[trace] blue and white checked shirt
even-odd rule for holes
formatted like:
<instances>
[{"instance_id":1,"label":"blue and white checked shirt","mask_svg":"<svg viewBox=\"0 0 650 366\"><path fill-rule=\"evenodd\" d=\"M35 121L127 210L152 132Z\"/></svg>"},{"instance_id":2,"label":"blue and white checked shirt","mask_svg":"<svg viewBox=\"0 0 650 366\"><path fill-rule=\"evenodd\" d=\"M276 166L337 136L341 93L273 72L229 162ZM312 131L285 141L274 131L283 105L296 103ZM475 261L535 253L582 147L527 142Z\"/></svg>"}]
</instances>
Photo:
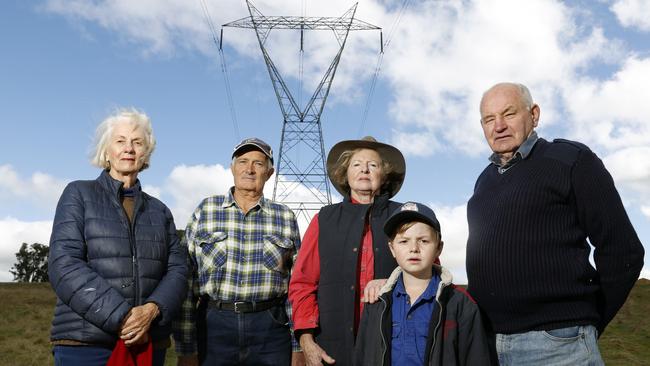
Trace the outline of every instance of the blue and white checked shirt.
<instances>
[{"instance_id":1,"label":"blue and white checked shirt","mask_svg":"<svg viewBox=\"0 0 650 366\"><path fill-rule=\"evenodd\" d=\"M188 278L189 288L188 295L182 306L180 318L174 325L174 334L177 354L186 355L197 353L196 324L196 311L198 298L206 294L213 300L229 301L263 301L287 295L291 268L300 246L300 233L294 214L287 206L263 198L245 214L234 201L232 187L227 195L216 195L204 199L195 210L186 228L185 235L192 275ZM287 300L287 314L291 319L291 308ZM292 339L294 352L299 349L296 342Z\"/></svg>"}]
</instances>

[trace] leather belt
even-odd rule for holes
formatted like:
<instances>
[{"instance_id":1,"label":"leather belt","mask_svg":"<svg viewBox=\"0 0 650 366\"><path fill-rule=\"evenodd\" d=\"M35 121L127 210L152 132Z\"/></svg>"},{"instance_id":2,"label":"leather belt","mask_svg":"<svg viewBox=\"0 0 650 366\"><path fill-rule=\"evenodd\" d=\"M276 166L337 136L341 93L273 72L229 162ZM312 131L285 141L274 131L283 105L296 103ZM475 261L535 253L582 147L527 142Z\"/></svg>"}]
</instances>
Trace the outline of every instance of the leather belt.
<instances>
[{"instance_id":1,"label":"leather belt","mask_svg":"<svg viewBox=\"0 0 650 366\"><path fill-rule=\"evenodd\" d=\"M236 313L247 313L264 311L278 305L284 304L286 297L280 297L278 298L261 301L245 302L243 301L231 302L215 300L209 300L208 307L219 309L221 310L232 311Z\"/></svg>"}]
</instances>

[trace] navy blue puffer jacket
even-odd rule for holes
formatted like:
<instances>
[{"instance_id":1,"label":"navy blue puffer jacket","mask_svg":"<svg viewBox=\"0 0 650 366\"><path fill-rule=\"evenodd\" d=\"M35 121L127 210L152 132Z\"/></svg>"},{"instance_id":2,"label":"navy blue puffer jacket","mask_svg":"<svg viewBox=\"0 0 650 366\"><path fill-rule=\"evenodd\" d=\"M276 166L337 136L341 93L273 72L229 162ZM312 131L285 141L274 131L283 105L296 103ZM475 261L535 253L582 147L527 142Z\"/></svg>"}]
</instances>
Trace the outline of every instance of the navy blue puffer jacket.
<instances>
[{"instance_id":1,"label":"navy blue puffer jacket","mask_svg":"<svg viewBox=\"0 0 650 366\"><path fill-rule=\"evenodd\" d=\"M49 267L50 282L58 298L52 323L51 340L74 340L86 343L112 345L117 339L117 333L124 317L132 307L152 301L158 305L161 314L151 323L150 334L154 341L168 337L171 332L171 319L179 309L186 292L187 282L186 252L179 242L171 213L163 203L141 191L139 181L135 186L135 202L133 224L131 226L121 203L121 182L114 179L104 170L96 180L71 182L64 190L57 206L50 242Z\"/></svg>"}]
</instances>

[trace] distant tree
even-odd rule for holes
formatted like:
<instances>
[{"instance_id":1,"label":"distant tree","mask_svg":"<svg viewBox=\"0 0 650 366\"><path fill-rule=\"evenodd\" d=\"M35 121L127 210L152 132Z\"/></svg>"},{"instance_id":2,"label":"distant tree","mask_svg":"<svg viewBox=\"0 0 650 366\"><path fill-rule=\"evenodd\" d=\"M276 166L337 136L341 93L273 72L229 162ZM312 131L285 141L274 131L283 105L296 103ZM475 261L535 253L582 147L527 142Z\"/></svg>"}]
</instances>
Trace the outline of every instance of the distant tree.
<instances>
[{"instance_id":1,"label":"distant tree","mask_svg":"<svg viewBox=\"0 0 650 366\"><path fill-rule=\"evenodd\" d=\"M38 243L34 243L30 245L26 243L22 243L19 252L16 253L16 257L17 261L9 272L14 276L14 281L21 282L48 282L48 262L49 246Z\"/></svg>"}]
</instances>

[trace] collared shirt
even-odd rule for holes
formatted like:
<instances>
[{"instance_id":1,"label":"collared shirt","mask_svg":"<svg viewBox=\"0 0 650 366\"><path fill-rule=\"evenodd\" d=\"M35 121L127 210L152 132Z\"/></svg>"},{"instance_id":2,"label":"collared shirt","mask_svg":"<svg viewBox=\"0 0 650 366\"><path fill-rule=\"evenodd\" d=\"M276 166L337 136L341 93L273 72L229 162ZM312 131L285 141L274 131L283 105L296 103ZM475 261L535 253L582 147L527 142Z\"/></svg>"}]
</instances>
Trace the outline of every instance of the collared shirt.
<instances>
[{"instance_id":1,"label":"collared shirt","mask_svg":"<svg viewBox=\"0 0 650 366\"><path fill-rule=\"evenodd\" d=\"M432 315L437 306L436 295L440 281L440 276L434 271L433 276L424 292L411 305L411 300L405 289L402 273L395 285L392 296L392 328L391 351L391 365L423 365L427 352L426 347Z\"/></svg>"},{"instance_id":2,"label":"collared shirt","mask_svg":"<svg viewBox=\"0 0 650 366\"><path fill-rule=\"evenodd\" d=\"M537 133L533 130L527 139L522 144L511 158L506 162L502 164L501 159L501 154L493 153L489 158L490 162L496 165L498 170L499 174L503 174L510 168L518 162L522 160L527 158L538 139Z\"/></svg>"},{"instance_id":3,"label":"collared shirt","mask_svg":"<svg viewBox=\"0 0 650 366\"><path fill-rule=\"evenodd\" d=\"M190 219L185 232L192 274L188 280L190 285L187 298L183 303L180 319L175 326L175 336L178 353L185 355L197 352L195 311L198 298L207 295L211 299L231 302L236 301L263 301L287 295L290 271L300 245L300 234L294 214L287 206L263 198L245 214L234 200L232 187L228 194L208 197L201 202ZM291 319L291 308L287 300L287 314ZM294 351L298 347L294 341Z\"/></svg>"}]
</instances>

